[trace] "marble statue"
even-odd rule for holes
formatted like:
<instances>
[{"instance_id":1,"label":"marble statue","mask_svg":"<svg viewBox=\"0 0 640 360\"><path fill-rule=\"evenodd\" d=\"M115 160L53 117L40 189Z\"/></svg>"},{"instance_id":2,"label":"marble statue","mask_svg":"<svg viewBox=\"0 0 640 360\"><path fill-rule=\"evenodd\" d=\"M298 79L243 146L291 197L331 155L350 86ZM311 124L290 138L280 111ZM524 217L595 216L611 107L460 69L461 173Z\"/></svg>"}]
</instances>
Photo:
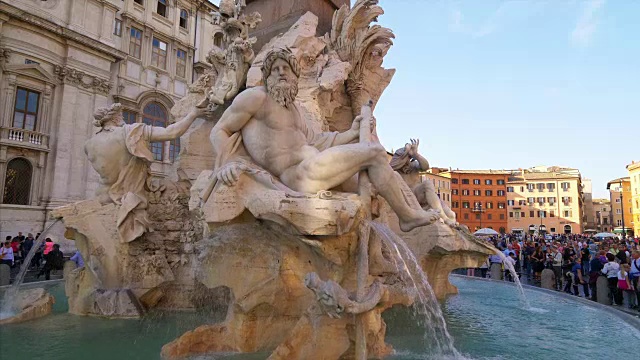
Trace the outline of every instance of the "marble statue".
<instances>
[{"instance_id":1,"label":"marble statue","mask_svg":"<svg viewBox=\"0 0 640 360\"><path fill-rule=\"evenodd\" d=\"M406 181L412 188L412 190L421 206L426 209L433 209L438 211L442 220L448 225L452 227L457 227L456 215L438 196L433 185L430 181L420 181L419 172L427 171L430 167L429 162L423 156L418 153L419 140L411 138L411 142L406 144L403 148L396 150L390 162L391 167L396 171L402 174Z\"/></svg>"},{"instance_id":2,"label":"marble statue","mask_svg":"<svg viewBox=\"0 0 640 360\"><path fill-rule=\"evenodd\" d=\"M92 166L100 176L100 185L96 192L96 197L101 204L115 203L120 206L117 217L117 225L120 241L124 243L133 241L149 229L149 222L146 210L148 201L145 191L149 170L149 166L153 159L153 155L149 149L149 143L172 140L178 138L186 131L196 118L203 116L208 113L206 109L195 109L181 120L165 128L147 125L143 123L125 124L122 115L122 106L118 102L108 107L99 108L94 114L94 125L100 130L85 143L85 152Z\"/></svg>"},{"instance_id":3,"label":"marble statue","mask_svg":"<svg viewBox=\"0 0 640 360\"><path fill-rule=\"evenodd\" d=\"M406 231L432 223L439 218L438 211L433 209L426 211L419 207L413 207L403 191L401 183L394 175L393 169L388 165L385 150L379 143L353 143L358 140L361 116L355 118L350 129L344 132L315 132L303 121L295 101L298 90L299 67L297 58L287 49L274 49L266 55L262 68L264 85L246 90L238 95L211 132L211 141L218 158L215 176L216 180L232 187L246 167L236 152L241 143L250 160L276 177L288 188L303 193L315 193L332 189L350 180L362 169L367 169L372 183L399 216L401 230Z\"/></svg>"}]
</instances>

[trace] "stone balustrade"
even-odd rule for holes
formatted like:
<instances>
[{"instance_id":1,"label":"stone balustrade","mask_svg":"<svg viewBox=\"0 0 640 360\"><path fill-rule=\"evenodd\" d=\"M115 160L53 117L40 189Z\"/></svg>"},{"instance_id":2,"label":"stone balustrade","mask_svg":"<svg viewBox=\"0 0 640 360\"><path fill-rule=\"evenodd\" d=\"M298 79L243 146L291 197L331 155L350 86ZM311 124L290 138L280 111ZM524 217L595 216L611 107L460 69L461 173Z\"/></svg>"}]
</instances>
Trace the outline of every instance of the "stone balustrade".
<instances>
[{"instance_id":1,"label":"stone balustrade","mask_svg":"<svg viewBox=\"0 0 640 360\"><path fill-rule=\"evenodd\" d=\"M0 142L12 144L19 143L32 147L36 147L44 149L48 149L49 135L42 133L34 131L18 128L0 128Z\"/></svg>"}]
</instances>

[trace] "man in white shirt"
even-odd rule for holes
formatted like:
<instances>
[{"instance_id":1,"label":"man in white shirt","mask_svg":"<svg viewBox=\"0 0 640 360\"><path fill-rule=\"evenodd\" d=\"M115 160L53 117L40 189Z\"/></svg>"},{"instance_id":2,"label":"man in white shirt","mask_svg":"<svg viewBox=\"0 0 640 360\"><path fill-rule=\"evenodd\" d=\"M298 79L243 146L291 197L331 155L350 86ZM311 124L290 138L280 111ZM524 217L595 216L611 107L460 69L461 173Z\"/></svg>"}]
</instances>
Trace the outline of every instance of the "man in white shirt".
<instances>
[{"instance_id":1,"label":"man in white shirt","mask_svg":"<svg viewBox=\"0 0 640 360\"><path fill-rule=\"evenodd\" d=\"M14 260L14 255L13 250L9 241L5 241L4 245L0 250L0 262L1 264L5 264L11 267L13 266Z\"/></svg>"},{"instance_id":2,"label":"man in white shirt","mask_svg":"<svg viewBox=\"0 0 640 360\"><path fill-rule=\"evenodd\" d=\"M640 308L640 251L636 250L631 253L631 266L629 274L630 279L633 286L636 297L636 308Z\"/></svg>"}]
</instances>

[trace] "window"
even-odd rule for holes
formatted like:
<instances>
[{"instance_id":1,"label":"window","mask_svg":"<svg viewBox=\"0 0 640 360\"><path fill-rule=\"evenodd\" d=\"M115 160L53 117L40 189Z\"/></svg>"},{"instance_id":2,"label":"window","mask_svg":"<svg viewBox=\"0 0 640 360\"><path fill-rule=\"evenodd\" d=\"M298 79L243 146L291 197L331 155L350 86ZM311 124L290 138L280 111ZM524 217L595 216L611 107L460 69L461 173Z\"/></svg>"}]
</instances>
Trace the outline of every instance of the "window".
<instances>
[{"instance_id":1,"label":"window","mask_svg":"<svg viewBox=\"0 0 640 360\"><path fill-rule=\"evenodd\" d=\"M563 190L564 191L568 191L568 190L570 187L570 183L568 182L563 182L562 184L561 182L561 186Z\"/></svg>"},{"instance_id":2,"label":"window","mask_svg":"<svg viewBox=\"0 0 640 360\"><path fill-rule=\"evenodd\" d=\"M458 190L457 189L453 189L452 191L452 195L458 195Z\"/></svg>"},{"instance_id":3,"label":"window","mask_svg":"<svg viewBox=\"0 0 640 360\"><path fill-rule=\"evenodd\" d=\"M492 214L487 214L487 218L488 220L492 220Z\"/></svg>"},{"instance_id":4,"label":"window","mask_svg":"<svg viewBox=\"0 0 640 360\"><path fill-rule=\"evenodd\" d=\"M122 34L122 21L118 19L115 19L114 24L114 30L113 34L120 37Z\"/></svg>"},{"instance_id":5,"label":"window","mask_svg":"<svg viewBox=\"0 0 640 360\"><path fill-rule=\"evenodd\" d=\"M515 201L513 200L508 200L507 203L508 206L513 206L515 205Z\"/></svg>"},{"instance_id":6,"label":"window","mask_svg":"<svg viewBox=\"0 0 640 360\"><path fill-rule=\"evenodd\" d=\"M553 233L557 232L556 231L556 228L552 227L551 229L550 227L550 231Z\"/></svg>"},{"instance_id":7,"label":"window","mask_svg":"<svg viewBox=\"0 0 640 360\"><path fill-rule=\"evenodd\" d=\"M143 1L145 0L134 0L134 2L140 5L144 6L144 5Z\"/></svg>"},{"instance_id":8,"label":"window","mask_svg":"<svg viewBox=\"0 0 640 360\"><path fill-rule=\"evenodd\" d=\"M485 185L492 185L492 180L490 179L486 179L485 181Z\"/></svg>"},{"instance_id":9,"label":"window","mask_svg":"<svg viewBox=\"0 0 640 360\"><path fill-rule=\"evenodd\" d=\"M505 185L505 181L503 180L497 180L497 185Z\"/></svg>"},{"instance_id":10,"label":"window","mask_svg":"<svg viewBox=\"0 0 640 360\"><path fill-rule=\"evenodd\" d=\"M479 196L481 195L481 191L479 190L474 190L474 196Z\"/></svg>"},{"instance_id":11,"label":"window","mask_svg":"<svg viewBox=\"0 0 640 360\"><path fill-rule=\"evenodd\" d=\"M180 11L180 15L179 26L182 28L187 29L188 21L188 14L186 10L182 9Z\"/></svg>"},{"instance_id":12,"label":"window","mask_svg":"<svg viewBox=\"0 0 640 360\"><path fill-rule=\"evenodd\" d=\"M522 206L526 205L526 201L524 200L518 200L518 205Z\"/></svg>"},{"instance_id":13,"label":"window","mask_svg":"<svg viewBox=\"0 0 640 360\"><path fill-rule=\"evenodd\" d=\"M621 202L620 198L616 198L615 201L616 203L620 203Z\"/></svg>"},{"instance_id":14,"label":"window","mask_svg":"<svg viewBox=\"0 0 640 360\"><path fill-rule=\"evenodd\" d=\"M507 187L507 192L512 192L510 193L514 192L514 187Z\"/></svg>"},{"instance_id":15,"label":"window","mask_svg":"<svg viewBox=\"0 0 640 360\"><path fill-rule=\"evenodd\" d=\"M173 162L178 158L180 151L180 139L179 137L175 139L170 141L169 146L169 158L171 162Z\"/></svg>"},{"instance_id":16,"label":"window","mask_svg":"<svg viewBox=\"0 0 640 360\"><path fill-rule=\"evenodd\" d=\"M15 128L19 128L32 131L35 131L35 127L38 113L39 93L19 87L16 92L16 98L14 107L13 126Z\"/></svg>"},{"instance_id":17,"label":"window","mask_svg":"<svg viewBox=\"0 0 640 360\"><path fill-rule=\"evenodd\" d=\"M616 214L621 214L621 212L622 214L621 209L616 209Z\"/></svg>"},{"instance_id":18,"label":"window","mask_svg":"<svg viewBox=\"0 0 640 360\"><path fill-rule=\"evenodd\" d=\"M464 196L468 196L469 194L469 190L465 190L467 189L463 190L462 191L462 195Z\"/></svg>"},{"instance_id":19,"label":"window","mask_svg":"<svg viewBox=\"0 0 640 360\"><path fill-rule=\"evenodd\" d=\"M505 195L505 191L503 190L498 190L497 193L498 196L503 196Z\"/></svg>"},{"instance_id":20,"label":"window","mask_svg":"<svg viewBox=\"0 0 640 360\"><path fill-rule=\"evenodd\" d=\"M166 69L167 43L164 42L154 37L152 43L152 54L151 65L157 67L161 69Z\"/></svg>"},{"instance_id":21,"label":"window","mask_svg":"<svg viewBox=\"0 0 640 360\"><path fill-rule=\"evenodd\" d=\"M156 13L164 17L167 17L167 1L165 0L157 0L157 6Z\"/></svg>"},{"instance_id":22,"label":"window","mask_svg":"<svg viewBox=\"0 0 640 360\"><path fill-rule=\"evenodd\" d=\"M482 204L481 202L476 202L478 201L474 202L474 209L476 209L481 210Z\"/></svg>"},{"instance_id":23,"label":"window","mask_svg":"<svg viewBox=\"0 0 640 360\"><path fill-rule=\"evenodd\" d=\"M505 214L500 214L499 217L500 220L504 220L505 218Z\"/></svg>"},{"instance_id":24,"label":"window","mask_svg":"<svg viewBox=\"0 0 640 360\"><path fill-rule=\"evenodd\" d=\"M453 202L452 205L453 208L459 208L459 202Z\"/></svg>"},{"instance_id":25,"label":"window","mask_svg":"<svg viewBox=\"0 0 640 360\"><path fill-rule=\"evenodd\" d=\"M550 217L553 217L551 218L555 217L555 211L554 210L550 210Z\"/></svg>"},{"instance_id":26,"label":"window","mask_svg":"<svg viewBox=\"0 0 640 360\"><path fill-rule=\"evenodd\" d=\"M167 127L167 114L161 105L155 103L151 103L146 105L143 111L143 122L148 125L162 127ZM155 161L162 161L164 158L164 142L151 142L151 148Z\"/></svg>"},{"instance_id":27,"label":"window","mask_svg":"<svg viewBox=\"0 0 640 360\"><path fill-rule=\"evenodd\" d=\"M498 202L498 209L505 209L506 205L504 202Z\"/></svg>"},{"instance_id":28,"label":"window","mask_svg":"<svg viewBox=\"0 0 640 360\"><path fill-rule=\"evenodd\" d=\"M486 202L486 208L489 209L493 209L493 203L491 202Z\"/></svg>"},{"instance_id":29,"label":"window","mask_svg":"<svg viewBox=\"0 0 640 360\"><path fill-rule=\"evenodd\" d=\"M485 196L492 196L493 193L492 190L485 190Z\"/></svg>"},{"instance_id":30,"label":"window","mask_svg":"<svg viewBox=\"0 0 640 360\"><path fill-rule=\"evenodd\" d=\"M571 197L563 197L562 199L563 203L568 204L572 203L571 202Z\"/></svg>"},{"instance_id":31,"label":"window","mask_svg":"<svg viewBox=\"0 0 640 360\"><path fill-rule=\"evenodd\" d=\"M469 184L469 179L462 179L462 184Z\"/></svg>"},{"instance_id":32,"label":"window","mask_svg":"<svg viewBox=\"0 0 640 360\"><path fill-rule=\"evenodd\" d=\"M527 184L527 190L530 191L530 192L534 190L534 184Z\"/></svg>"},{"instance_id":33,"label":"window","mask_svg":"<svg viewBox=\"0 0 640 360\"><path fill-rule=\"evenodd\" d=\"M548 197L547 200L549 203L549 204L553 205L556 201L556 198L554 197Z\"/></svg>"},{"instance_id":34,"label":"window","mask_svg":"<svg viewBox=\"0 0 640 360\"><path fill-rule=\"evenodd\" d=\"M471 206L469 206L469 202L462 202L462 207L466 209L467 209Z\"/></svg>"},{"instance_id":35,"label":"window","mask_svg":"<svg viewBox=\"0 0 640 360\"><path fill-rule=\"evenodd\" d=\"M14 158L8 162L6 172L3 196L3 203L6 204L29 205L29 200L32 172L32 167L28 160L21 158Z\"/></svg>"},{"instance_id":36,"label":"window","mask_svg":"<svg viewBox=\"0 0 640 360\"><path fill-rule=\"evenodd\" d=\"M476 220L480 220L480 214L475 214L475 218Z\"/></svg>"},{"instance_id":37,"label":"window","mask_svg":"<svg viewBox=\"0 0 640 360\"><path fill-rule=\"evenodd\" d=\"M533 218L534 216L535 218L535 213L533 210L529 212L529 217Z\"/></svg>"},{"instance_id":38,"label":"window","mask_svg":"<svg viewBox=\"0 0 640 360\"><path fill-rule=\"evenodd\" d=\"M526 213L523 211L520 213L522 218L525 218L526 217Z\"/></svg>"},{"instance_id":39,"label":"window","mask_svg":"<svg viewBox=\"0 0 640 360\"><path fill-rule=\"evenodd\" d=\"M571 217L571 211L569 210L564 210L563 215L563 216L569 218L567 217Z\"/></svg>"},{"instance_id":40,"label":"window","mask_svg":"<svg viewBox=\"0 0 640 360\"><path fill-rule=\"evenodd\" d=\"M617 226L622 226L622 221L621 220L617 220Z\"/></svg>"},{"instance_id":41,"label":"window","mask_svg":"<svg viewBox=\"0 0 640 360\"><path fill-rule=\"evenodd\" d=\"M468 220L469 218L469 214L467 213L464 214L464 219Z\"/></svg>"},{"instance_id":42,"label":"window","mask_svg":"<svg viewBox=\"0 0 640 360\"><path fill-rule=\"evenodd\" d=\"M546 218L546 211L539 211L538 213L538 217L542 218Z\"/></svg>"},{"instance_id":43,"label":"window","mask_svg":"<svg viewBox=\"0 0 640 360\"><path fill-rule=\"evenodd\" d=\"M545 203L545 198L543 197L538 197L537 200L538 203L542 205L543 204Z\"/></svg>"},{"instance_id":44,"label":"window","mask_svg":"<svg viewBox=\"0 0 640 360\"><path fill-rule=\"evenodd\" d=\"M527 202L530 206L531 205L534 203L535 199L536 198L530 197L527 198Z\"/></svg>"},{"instance_id":45,"label":"window","mask_svg":"<svg viewBox=\"0 0 640 360\"><path fill-rule=\"evenodd\" d=\"M555 183L547 183L546 185L547 189L551 192L551 191L555 190Z\"/></svg>"},{"instance_id":46,"label":"window","mask_svg":"<svg viewBox=\"0 0 640 360\"><path fill-rule=\"evenodd\" d=\"M514 217L514 213L513 212L509 212L509 217L512 218Z\"/></svg>"},{"instance_id":47,"label":"window","mask_svg":"<svg viewBox=\"0 0 640 360\"><path fill-rule=\"evenodd\" d=\"M458 184L458 179L456 178L452 178L451 181L452 184Z\"/></svg>"},{"instance_id":48,"label":"window","mask_svg":"<svg viewBox=\"0 0 640 360\"><path fill-rule=\"evenodd\" d=\"M536 186L539 192L540 191L544 191L545 187L545 184L543 183L539 183L537 184L536 185Z\"/></svg>"},{"instance_id":49,"label":"window","mask_svg":"<svg viewBox=\"0 0 640 360\"><path fill-rule=\"evenodd\" d=\"M130 37L129 54L130 55L138 59L141 59L142 32L142 31L137 28L131 27L130 33Z\"/></svg>"},{"instance_id":50,"label":"window","mask_svg":"<svg viewBox=\"0 0 640 360\"><path fill-rule=\"evenodd\" d=\"M184 78L186 75L186 51L179 49L177 51L176 73L176 75Z\"/></svg>"},{"instance_id":51,"label":"window","mask_svg":"<svg viewBox=\"0 0 640 360\"><path fill-rule=\"evenodd\" d=\"M474 179L473 182L474 185L480 185L480 179Z\"/></svg>"},{"instance_id":52,"label":"window","mask_svg":"<svg viewBox=\"0 0 640 360\"><path fill-rule=\"evenodd\" d=\"M124 122L127 124L131 124L136 123L136 114L132 112L126 110L122 112Z\"/></svg>"}]
</instances>

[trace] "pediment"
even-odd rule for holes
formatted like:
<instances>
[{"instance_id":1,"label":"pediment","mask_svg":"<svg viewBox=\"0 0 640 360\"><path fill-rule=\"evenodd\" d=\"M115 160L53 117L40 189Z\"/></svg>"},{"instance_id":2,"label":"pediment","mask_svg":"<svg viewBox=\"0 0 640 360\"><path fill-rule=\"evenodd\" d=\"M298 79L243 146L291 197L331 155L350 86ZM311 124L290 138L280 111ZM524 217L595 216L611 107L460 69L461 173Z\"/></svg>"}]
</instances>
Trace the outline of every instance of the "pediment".
<instances>
[{"instance_id":1,"label":"pediment","mask_svg":"<svg viewBox=\"0 0 640 360\"><path fill-rule=\"evenodd\" d=\"M18 64L16 65L6 65L4 68L4 72L18 74L22 76L26 76L49 83L53 84L57 84L58 82L54 76L43 68L40 64Z\"/></svg>"}]
</instances>

